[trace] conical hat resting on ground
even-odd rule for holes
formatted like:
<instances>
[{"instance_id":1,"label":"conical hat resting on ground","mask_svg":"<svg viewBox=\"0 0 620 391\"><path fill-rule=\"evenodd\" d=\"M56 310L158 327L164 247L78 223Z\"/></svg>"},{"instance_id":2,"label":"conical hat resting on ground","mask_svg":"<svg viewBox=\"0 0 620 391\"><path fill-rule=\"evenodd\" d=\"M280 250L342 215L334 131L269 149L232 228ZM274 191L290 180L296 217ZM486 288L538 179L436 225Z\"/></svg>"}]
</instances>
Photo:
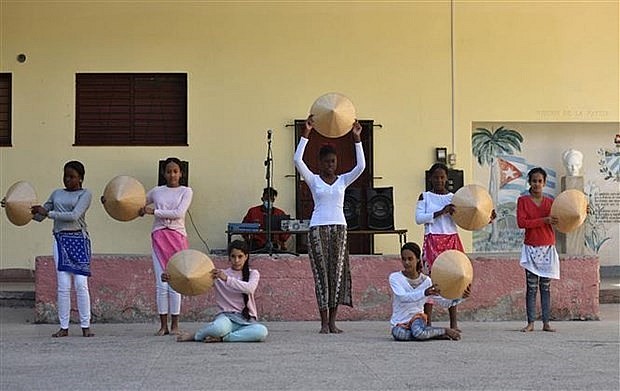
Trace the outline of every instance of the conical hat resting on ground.
<instances>
[{"instance_id":1,"label":"conical hat resting on ground","mask_svg":"<svg viewBox=\"0 0 620 391\"><path fill-rule=\"evenodd\" d=\"M557 230L563 233L568 233L573 231L584 223L587 213L587 205L588 203L586 195L581 191L574 189L570 189L564 191L557 196L553 202L551 210L551 216L557 217L559 221L556 227Z\"/></svg>"},{"instance_id":2,"label":"conical hat resting on ground","mask_svg":"<svg viewBox=\"0 0 620 391\"><path fill-rule=\"evenodd\" d=\"M431 279L433 283L440 291L440 295L448 299L453 299L462 298L464 292L473 279L473 267L469 259L463 252L456 250L447 250L439 255L433 263L432 268Z\"/></svg>"},{"instance_id":3,"label":"conical hat resting on ground","mask_svg":"<svg viewBox=\"0 0 620 391\"><path fill-rule=\"evenodd\" d=\"M206 292L213 286L214 282L211 273L214 268L212 260L205 254L197 250L187 249L176 253L170 258L166 269L170 276L169 283L174 290L184 295L191 296L199 295Z\"/></svg>"},{"instance_id":4,"label":"conical hat resting on ground","mask_svg":"<svg viewBox=\"0 0 620 391\"><path fill-rule=\"evenodd\" d=\"M8 220L19 227L25 225L32 220L33 216L31 212L31 207L37 204L37 197L36 192L31 184L25 181L19 181L12 185L8 190L5 197L5 208Z\"/></svg>"},{"instance_id":5,"label":"conical hat resting on ground","mask_svg":"<svg viewBox=\"0 0 620 391\"><path fill-rule=\"evenodd\" d=\"M350 131L357 117L355 108L350 100L344 95L337 93L328 93L320 97L315 101L310 110L310 114L313 115L314 128L323 136L331 138L338 138Z\"/></svg>"},{"instance_id":6,"label":"conical hat resting on ground","mask_svg":"<svg viewBox=\"0 0 620 391\"><path fill-rule=\"evenodd\" d=\"M109 215L113 218L120 221L129 221L134 219L139 216L139 210L146 204L146 196L144 186L137 180L130 176L121 175L114 178L106 185L102 200L104 208Z\"/></svg>"},{"instance_id":7,"label":"conical hat resting on ground","mask_svg":"<svg viewBox=\"0 0 620 391\"><path fill-rule=\"evenodd\" d=\"M453 219L458 226L467 230L478 230L489 224L493 208L493 204L491 196L484 187L475 184L471 184L460 188L453 197L452 204L455 205L455 211L452 215Z\"/></svg>"}]
</instances>

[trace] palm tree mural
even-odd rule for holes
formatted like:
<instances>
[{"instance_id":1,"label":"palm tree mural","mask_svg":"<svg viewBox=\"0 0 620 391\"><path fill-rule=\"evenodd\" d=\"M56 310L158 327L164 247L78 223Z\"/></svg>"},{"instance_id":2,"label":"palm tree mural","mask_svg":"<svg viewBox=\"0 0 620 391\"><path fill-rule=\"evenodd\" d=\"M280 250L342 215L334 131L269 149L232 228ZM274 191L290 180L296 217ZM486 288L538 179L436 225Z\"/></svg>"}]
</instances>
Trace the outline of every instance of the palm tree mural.
<instances>
[{"instance_id":1,"label":"palm tree mural","mask_svg":"<svg viewBox=\"0 0 620 391\"><path fill-rule=\"evenodd\" d=\"M512 155L516 152L521 150L521 142L523 142L523 138L520 133L515 130L505 128L501 126L493 132L484 128L476 128L472 134L472 152L481 166L486 165L490 165L489 191L494 204L497 208L501 179L501 174L500 167L497 156L502 155ZM496 225L496 221L494 219L491 229L491 242L496 241L499 235Z\"/></svg>"}]
</instances>

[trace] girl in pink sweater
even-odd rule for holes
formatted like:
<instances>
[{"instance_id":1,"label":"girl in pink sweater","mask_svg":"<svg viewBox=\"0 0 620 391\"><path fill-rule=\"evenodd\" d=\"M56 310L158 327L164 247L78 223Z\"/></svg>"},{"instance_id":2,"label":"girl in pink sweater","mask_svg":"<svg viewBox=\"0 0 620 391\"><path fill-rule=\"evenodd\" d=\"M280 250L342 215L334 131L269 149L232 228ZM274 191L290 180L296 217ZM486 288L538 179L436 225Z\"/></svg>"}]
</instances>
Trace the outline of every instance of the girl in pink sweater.
<instances>
[{"instance_id":1,"label":"girl in pink sweater","mask_svg":"<svg viewBox=\"0 0 620 391\"><path fill-rule=\"evenodd\" d=\"M151 234L152 242L152 253L154 272L156 283L156 292L157 306L161 325L156 335L162 336L170 333L177 334L179 330L178 326L181 303L181 295L170 287L167 282L162 281L159 277L166 268L169 259L177 252L189 248L185 226L185 216L192 200L193 193L191 188L181 185L180 181L183 175L182 164L178 158L170 157L164 162L164 176L167 185L153 188L146 195L146 205L140 211L141 217L146 214L155 215ZM168 330L168 314L171 314L171 328Z\"/></svg>"},{"instance_id":2,"label":"girl in pink sweater","mask_svg":"<svg viewBox=\"0 0 620 391\"><path fill-rule=\"evenodd\" d=\"M268 334L267 327L257 322L257 312L254 296L260 277L258 270L249 268L249 251L247 243L242 240L235 240L229 245L228 252L231 267L224 270L214 269L212 273L215 280L215 299L218 309L218 313L213 321L205 325L195 333L181 333L176 340L180 342L190 341L207 342L261 342L265 340ZM162 279L168 279L168 275L164 272Z\"/></svg>"}]
</instances>

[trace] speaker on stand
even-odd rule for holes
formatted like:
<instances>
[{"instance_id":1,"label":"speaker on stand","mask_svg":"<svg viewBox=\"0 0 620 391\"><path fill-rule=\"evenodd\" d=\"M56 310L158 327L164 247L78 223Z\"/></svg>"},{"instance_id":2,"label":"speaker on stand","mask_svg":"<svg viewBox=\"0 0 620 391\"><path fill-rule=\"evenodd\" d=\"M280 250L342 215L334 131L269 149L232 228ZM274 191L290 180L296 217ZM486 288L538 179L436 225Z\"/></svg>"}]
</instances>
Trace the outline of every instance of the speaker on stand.
<instances>
[{"instance_id":1,"label":"speaker on stand","mask_svg":"<svg viewBox=\"0 0 620 391\"><path fill-rule=\"evenodd\" d=\"M347 228L350 230L358 230L361 228L360 217L360 213L362 198L362 191L360 188L348 187L345 191L344 204L343 206L345 218L347 223Z\"/></svg>"},{"instance_id":2,"label":"speaker on stand","mask_svg":"<svg viewBox=\"0 0 620 391\"><path fill-rule=\"evenodd\" d=\"M368 228L372 230L394 230L394 215L393 192L393 187L385 187L383 188L372 188L367 190L367 206Z\"/></svg>"}]
</instances>

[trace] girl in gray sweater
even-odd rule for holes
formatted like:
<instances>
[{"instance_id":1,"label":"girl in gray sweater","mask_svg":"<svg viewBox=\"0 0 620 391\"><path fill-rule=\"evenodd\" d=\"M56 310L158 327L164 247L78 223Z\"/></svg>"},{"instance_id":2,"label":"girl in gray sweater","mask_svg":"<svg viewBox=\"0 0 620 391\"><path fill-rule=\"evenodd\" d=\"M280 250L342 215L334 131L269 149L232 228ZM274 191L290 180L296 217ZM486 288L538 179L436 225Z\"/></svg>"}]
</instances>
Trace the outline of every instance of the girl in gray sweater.
<instances>
[{"instance_id":1,"label":"girl in gray sweater","mask_svg":"<svg viewBox=\"0 0 620 391\"><path fill-rule=\"evenodd\" d=\"M76 292L80 321L83 337L95 336L90 330L90 319L91 315L90 298L88 287L88 279L90 275L91 245L85 219L85 215L91 203L92 195L89 190L82 188L85 171L83 164L77 160L65 163L63 181L65 188L54 190L43 206L37 205L32 207L32 212L35 220L41 221L47 217L53 220L53 254L57 269L58 293L58 314L61 328L51 337L67 337L69 328L71 283L72 277Z\"/></svg>"}]
</instances>

